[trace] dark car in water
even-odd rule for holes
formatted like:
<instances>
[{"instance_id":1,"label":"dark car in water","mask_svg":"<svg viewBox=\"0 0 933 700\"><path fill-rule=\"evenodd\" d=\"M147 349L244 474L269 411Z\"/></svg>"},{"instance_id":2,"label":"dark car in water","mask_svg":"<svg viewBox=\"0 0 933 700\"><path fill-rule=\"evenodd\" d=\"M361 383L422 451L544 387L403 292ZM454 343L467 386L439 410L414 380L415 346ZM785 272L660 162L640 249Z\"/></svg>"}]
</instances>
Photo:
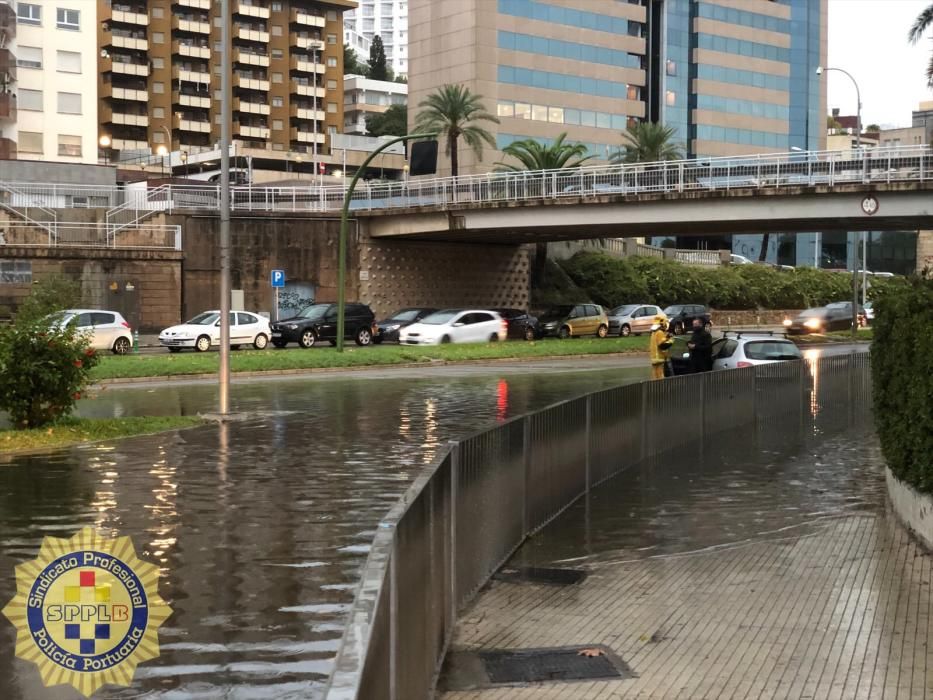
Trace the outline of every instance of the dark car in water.
<instances>
[{"instance_id":1,"label":"dark car in water","mask_svg":"<svg viewBox=\"0 0 933 700\"><path fill-rule=\"evenodd\" d=\"M494 308L490 310L497 312L507 322L507 335L508 339L523 339L529 341L534 340L543 336L542 330L537 318L520 309L508 308Z\"/></svg>"},{"instance_id":2,"label":"dark car in water","mask_svg":"<svg viewBox=\"0 0 933 700\"><path fill-rule=\"evenodd\" d=\"M271 324L273 346L283 348L290 342L297 342L301 347L309 348L321 341L328 341L332 344L336 344L338 319L338 303L322 303L309 306L303 309L294 317L277 321ZM375 331L374 314L368 305L348 302L345 306L345 316L344 337L355 341L357 345L366 346L371 344Z\"/></svg>"},{"instance_id":3,"label":"dark car in water","mask_svg":"<svg viewBox=\"0 0 933 700\"><path fill-rule=\"evenodd\" d=\"M698 318L709 331L712 327L711 316L709 311L705 306L696 304L682 304L680 305L671 305L664 309L664 313L668 318L669 327L674 335L681 335L692 330L692 321Z\"/></svg>"},{"instance_id":4,"label":"dark car in water","mask_svg":"<svg viewBox=\"0 0 933 700\"><path fill-rule=\"evenodd\" d=\"M833 331L850 330L852 326L852 302L835 302L822 307L817 307L804 310L794 319L784 319L784 326L787 333L793 335L812 334L819 334ZM864 309L858 308L860 326L865 316Z\"/></svg>"},{"instance_id":5,"label":"dark car in water","mask_svg":"<svg viewBox=\"0 0 933 700\"><path fill-rule=\"evenodd\" d=\"M376 332L372 340L376 345L385 342L399 342L399 331L403 328L417 322L436 311L436 308L411 307L402 309L391 314L389 318L376 322Z\"/></svg>"}]
</instances>

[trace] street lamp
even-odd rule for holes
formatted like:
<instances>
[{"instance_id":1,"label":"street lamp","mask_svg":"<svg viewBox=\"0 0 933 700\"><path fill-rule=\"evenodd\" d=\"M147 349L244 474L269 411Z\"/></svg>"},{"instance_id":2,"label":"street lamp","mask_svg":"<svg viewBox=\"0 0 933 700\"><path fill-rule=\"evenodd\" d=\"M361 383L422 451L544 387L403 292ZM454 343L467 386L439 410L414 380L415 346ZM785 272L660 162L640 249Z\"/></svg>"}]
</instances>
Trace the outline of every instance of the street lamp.
<instances>
[{"instance_id":1,"label":"street lamp","mask_svg":"<svg viewBox=\"0 0 933 700\"><path fill-rule=\"evenodd\" d=\"M183 177L187 177L188 172L187 169L188 155L189 155L187 151L184 150L180 152L180 157L183 167Z\"/></svg>"},{"instance_id":2,"label":"street lamp","mask_svg":"<svg viewBox=\"0 0 933 700\"><path fill-rule=\"evenodd\" d=\"M110 153L112 142L111 138L105 134L99 138L99 146L103 149L105 162L105 165L109 164L110 160Z\"/></svg>"},{"instance_id":3,"label":"street lamp","mask_svg":"<svg viewBox=\"0 0 933 700\"><path fill-rule=\"evenodd\" d=\"M161 156L162 176L165 177L165 161L168 151L165 145L160 144L156 151L157 155Z\"/></svg>"},{"instance_id":4,"label":"street lamp","mask_svg":"<svg viewBox=\"0 0 933 700\"><path fill-rule=\"evenodd\" d=\"M856 143L856 150L859 154L859 157L864 159L864 154L861 153L861 133L862 129L861 114L862 105L858 83L848 71L838 68L818 66L815 73L820 76L826 71L834 71L845 74L851 81L856 91L857 104ZM856 248L854 256L856 264L853 271L853 298L852 321L852 336L855 337L857 330L858 308L858 241L856 241ZM862 304L866 302L867 288L867 239L863 231L858 233L861 240L862 254Z\"/></svg>"},{"instance_id":5,"label":"street lamp","mask_svg":"<svg viewBox=\"0 0 933 700\"><path fill-rule=\"evenodd\" d=\"M303 157L299 154L295 156L296 168L296 176L299 181L301 178L301 173L300 166L303 161Z\"/></svg>"}]
</instances>

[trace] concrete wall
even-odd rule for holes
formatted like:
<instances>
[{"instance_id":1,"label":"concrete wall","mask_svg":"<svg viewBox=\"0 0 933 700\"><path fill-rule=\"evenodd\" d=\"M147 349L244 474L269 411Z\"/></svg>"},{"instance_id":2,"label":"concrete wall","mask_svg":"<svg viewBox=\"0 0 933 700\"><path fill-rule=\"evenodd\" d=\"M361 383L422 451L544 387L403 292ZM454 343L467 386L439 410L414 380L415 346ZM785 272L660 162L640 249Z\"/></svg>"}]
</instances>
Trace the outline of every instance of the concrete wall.
<instances>
[{"instance_id":1,"label":"concrete wall","mask_svg":"<svg viewBox=\"0 0 933 700\"><path fill-rule=\"evenodd\" d=\"M896 478L888 467L886 469L886 478L889 497L893 509L899 519L928 549L933 550L933 496L917 492L912 487Z\"/></svg>"},{"instance_id":2,"label":"concrete wall","mask_svg":"<svg viewBox=\"0 0 933 700\"><path fill-rule=\"evenodd\" d=\"M19 160L3 162L2 180L12 182L57 183L89 185L116 185L116 168L111 166L47 162L38 160L25 160L26 153ZM75 220L72 216L73 210L68 210L68 220Z\"/></svg>"},{"instance_id":3,"label":"concrete wall","mask_svg":"<svg viewBox=\"0 0 933 700\"><path fill-rule=\"evenodd\" d=\"M928 268L933 270L933 230L922 230L918 232L917 242L916 269L918 273Z\"/></svg>"}]
</instances>

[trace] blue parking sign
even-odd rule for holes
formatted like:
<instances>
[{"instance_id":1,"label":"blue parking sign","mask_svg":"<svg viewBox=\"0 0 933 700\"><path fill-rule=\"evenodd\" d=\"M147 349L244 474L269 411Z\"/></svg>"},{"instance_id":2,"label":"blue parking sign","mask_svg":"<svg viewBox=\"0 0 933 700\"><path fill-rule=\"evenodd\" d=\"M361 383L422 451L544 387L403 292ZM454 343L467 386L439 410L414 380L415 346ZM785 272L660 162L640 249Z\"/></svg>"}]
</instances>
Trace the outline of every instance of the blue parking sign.
<instances>
[{"instance_id":1,"label":"blue parking sign","mask_svg":"<svg viewBox=\"0 0 933 700\"><path fill-rule=\"evenodd\" d=\"M271 271L271 286L274 288L284 288L285 284L285 271L280 269L275 269Z\"/></svg>"}]
</instances>

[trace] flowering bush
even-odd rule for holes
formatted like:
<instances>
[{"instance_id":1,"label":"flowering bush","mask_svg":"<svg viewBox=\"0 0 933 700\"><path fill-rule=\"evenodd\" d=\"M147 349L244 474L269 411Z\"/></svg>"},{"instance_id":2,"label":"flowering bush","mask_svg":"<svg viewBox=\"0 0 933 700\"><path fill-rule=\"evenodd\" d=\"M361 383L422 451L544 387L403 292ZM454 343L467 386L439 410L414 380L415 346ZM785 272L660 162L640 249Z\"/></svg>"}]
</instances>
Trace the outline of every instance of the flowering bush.
<instances>
[{"instance_id":1,"label":"flowering bush","mask_svg":"<svg viewBox=\"0 0 933 700\"><path fill-rule=\"evenodd\" d=\"M50 328L49 320L24 317L0 330L0 408L8 413L12 424L19 429L41 427L69 414L89 383L89 371L100 362L97 353L89 347L87 337L77 332L73 325L65 328Z\"/></svg>"}]
</instances>

